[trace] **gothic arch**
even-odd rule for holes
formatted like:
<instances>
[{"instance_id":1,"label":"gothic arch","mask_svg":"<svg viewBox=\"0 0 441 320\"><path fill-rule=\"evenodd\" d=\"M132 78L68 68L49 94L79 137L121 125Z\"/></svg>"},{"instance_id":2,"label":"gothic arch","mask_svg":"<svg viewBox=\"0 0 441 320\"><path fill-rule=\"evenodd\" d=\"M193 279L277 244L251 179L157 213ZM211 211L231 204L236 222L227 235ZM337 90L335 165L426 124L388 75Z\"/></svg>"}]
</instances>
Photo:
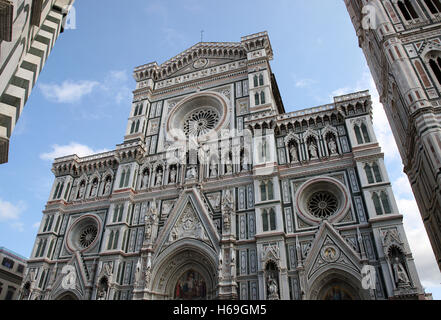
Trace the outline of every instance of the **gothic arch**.
<instances>
[{"instance_id":1,"label":"gothic arch","mask_svg":"<svg viewBox=\"0 0 441 320\"><path fill-rule=\"evenodd\" d=\"M74 292L70 291L67 291L63 292L56 297L55 300L80 300L80 298Z\"/></svg>"},{"instance_id":2,"label":"gothic arch","mask_svg":"<svg viewBox=\"0 0 441 320\"><path fill-rule=\"evenodd\" d=\"M174 299L176 286L178 280L182 275L191 270L200 274L205 282L206 286L207 299L212 299L216 298L217 275L217 258L218 254L210 247L206 244L200 241L193 239L183 239L174 243L166 249L155 258L154 265L151 278L152 282L148 288L153 293L153 299Z\"/></svg>"},{"instance_id":3,"label":"gothic arch","mask_svg":"<svg viewBox=\"0 0 441 320\"><path fill-rule=\"evenodd\" d=\"M306 300L325 300L329 299L328 295L333 288L340 288L346 295L346 299L350 298L350 300L371 300L369 292L361 287L362 280L359 274L357 274L348 268L340 267L333 267L310 280L312 284L306 294Z\"/></svg>"}]
</instances>

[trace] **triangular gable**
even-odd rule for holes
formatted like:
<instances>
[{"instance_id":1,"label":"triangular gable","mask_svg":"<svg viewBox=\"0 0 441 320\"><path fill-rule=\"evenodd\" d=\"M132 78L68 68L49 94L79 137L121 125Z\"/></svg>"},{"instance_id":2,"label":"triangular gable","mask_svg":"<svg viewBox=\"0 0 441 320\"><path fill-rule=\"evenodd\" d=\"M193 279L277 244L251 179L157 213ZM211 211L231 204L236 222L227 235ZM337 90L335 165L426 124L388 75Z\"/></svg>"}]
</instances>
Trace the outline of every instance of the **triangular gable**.
<instances>
[{"instance_id":1,"label":"triangular gable","mask_svg":"<svg viewBox=\"0 0 441 320\"><path fill-rule=\"evenodd\" d=\"M331 266L335 267L342 266L351 270L356 273L360 273L362 268L360 257L332 226L326 221L324 221L319 230L316 236L309 254L304 263L308 281L323 268Z\"/></svg>"},{"instance_id":2,"label":"triangular gable","mask_svg":"<svg viewBox=\"0 0 441 320\"><path fill-rule=\"evenodd\" d=\"M205 243L217 251L220 239L215 226L206 207L198 192L194 188L183 192L177 201L158 237L154 247L157 256L164 250L172 244L183 239L193 239L201 241Z\"/></svg>"},{"instance_id":3,"label":"triangular gable","mask_svg":"<svg viewBox=\"0 0 441 320\"><path fill-rule=\"evenodd\" d=\"M64 291L71 291L75 293L80 296L84 296L85 291L85 287L90 285L88 278L88 272L85 268L80 254L79 252L75 252L70 261L59 270L57 278L53 286L52 293L52 298L56 298L58 296Z\"/></svg>"}]
</instances>

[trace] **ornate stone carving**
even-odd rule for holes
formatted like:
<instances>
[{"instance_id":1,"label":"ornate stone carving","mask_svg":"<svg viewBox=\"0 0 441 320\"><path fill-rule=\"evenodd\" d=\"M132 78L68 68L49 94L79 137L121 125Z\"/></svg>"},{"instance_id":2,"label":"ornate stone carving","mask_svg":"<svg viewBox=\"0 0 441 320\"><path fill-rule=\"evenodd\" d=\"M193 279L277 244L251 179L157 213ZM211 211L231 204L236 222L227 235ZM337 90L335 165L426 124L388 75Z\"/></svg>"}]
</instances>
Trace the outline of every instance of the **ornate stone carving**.
<instances>
[{"instance_id":1,"label":"ornate stone carving","mask_svg":"<svg viewBox=\"0 0 441 320\"><path fill-rule=\"evenodd\" d=\"M231 224L231 216L234 210L234 200L233 195L230 189L226 189L222 199L222 213L224 230L226 233L230 232Z\"/></svg>"},{"instance_id":2,"label":"ornate stone carving","mask_svg":"<svg viewBox=\"0 0 441 320\"><path fill-rule=\"evenodd\" d=\"M174 226L169 235L168 244L172 243L183 238L191 238L200 240L204 241L208 241L208 237L206 233L205 229L196 214L193 208L189 203L186 207Z\"/></svg>"}]
</instances>

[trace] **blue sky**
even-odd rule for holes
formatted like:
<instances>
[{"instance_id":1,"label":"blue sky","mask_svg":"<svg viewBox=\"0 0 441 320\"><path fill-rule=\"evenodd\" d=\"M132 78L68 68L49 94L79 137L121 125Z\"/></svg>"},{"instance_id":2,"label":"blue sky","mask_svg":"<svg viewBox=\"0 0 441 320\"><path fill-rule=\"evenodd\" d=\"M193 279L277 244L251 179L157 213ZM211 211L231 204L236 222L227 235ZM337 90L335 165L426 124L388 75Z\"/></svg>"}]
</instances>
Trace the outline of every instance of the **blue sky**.
<instances>
[{"instance_id":1,"label":"blue sky","mask_svg":"<svg viewBox=\"0 0 441 320\"><path fill-rule=\"evenodd\" d=\"M0 165L0 244L29 258L53 180L51 164L54 157L75 153L81 156L110 149L123 141L135 83L131 75L134 67L155 61L160 64L200 41L201 30L205 30L203 41L223 42L239 42L242 36L266 30L269 34L274 53L272 65L287 112L333 102L332 96L370 88L374 101L374 124L378 139L384 148L385 160L399 208L405 217L404 223L422 283L437 299L441 299L441 277L407 179L402 173L401 161L368 69L343 1L339 0L275 0L271 2L259 0L250 1L156 0L132 0L128 1L106 0L75 0L76 28L62 34L55 46L26 105L11 139L9 163Z\"/></svg>"}]
</instances>

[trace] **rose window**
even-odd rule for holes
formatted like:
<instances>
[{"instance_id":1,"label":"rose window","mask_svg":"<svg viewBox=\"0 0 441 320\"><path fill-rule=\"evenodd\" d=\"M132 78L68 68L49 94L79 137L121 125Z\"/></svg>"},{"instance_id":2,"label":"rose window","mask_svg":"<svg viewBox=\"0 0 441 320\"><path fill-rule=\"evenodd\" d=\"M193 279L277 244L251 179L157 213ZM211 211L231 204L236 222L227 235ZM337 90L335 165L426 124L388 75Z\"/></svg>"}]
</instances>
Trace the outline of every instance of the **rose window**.
<instances>
[{"instance_id":1,"label":"rose window","mask_svg":"<svg viewBox=\"0 0 441 320\"><path fill-rule=\"evenodd\" d=\"M313 194L309 200L307 206L310 213L317 218L321 218L322 219L327 218L333 215L337 212L339 206L337 198L333 194L329 192L324 191L320 191Z\"/></svg>"},{"instance_id":2,"label":"rose window","mask_svg":"<svg viewBox=\"0 0 441 320\"><path fill-rule=\"evenodd\" d=\"M183 130L186 136L195 136L197 137L202 136L208 133L215 128L218 123L220 119L219 114L213 109L206 108L202 108L191 113L185 117Z\"/></svg>"},{"instance_id":3,"label":"rose window","mask_svg":"<svg viewBox=\"0 0 441 320\"><path fill-rule=\"evenodd\" d=\"M94 225L90 225L83 229L83 230L80 235L79 240L80 245L84 248L86 248L90 246L96 238L98 231L97 227Z\"/></svg>"}]
</instances>

